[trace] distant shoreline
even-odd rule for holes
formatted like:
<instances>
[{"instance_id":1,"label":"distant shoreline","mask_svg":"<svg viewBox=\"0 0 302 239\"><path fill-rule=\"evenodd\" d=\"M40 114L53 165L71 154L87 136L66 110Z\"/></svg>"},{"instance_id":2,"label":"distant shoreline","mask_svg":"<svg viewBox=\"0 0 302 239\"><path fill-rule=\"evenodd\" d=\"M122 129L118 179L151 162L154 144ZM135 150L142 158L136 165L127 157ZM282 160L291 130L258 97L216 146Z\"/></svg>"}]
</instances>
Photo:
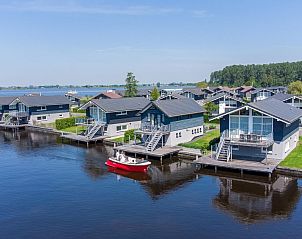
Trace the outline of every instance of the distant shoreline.
<instances>
[{"instance_id":1,"label":"distant shoreline","mask_svg":"<svg viewBox=\"0 0 302 239\"><path fill-rule=\"evenodd\" d=\"M27 90L34 89L32 90L43 89L66 89L85 88L110 88L112 89L117 88L121 88L126 86L124 84L118 85L119 84L114 84L112 85L81 85L83 86L75 85L51 85L31 86L0 86L0 90ZM161 86L171 86L175 87L177 86L181 87L186 86L193 86L197 84L195 83L170 83L168 84L161 84ZM153 87L157 85L155 84L141 84L137 86L140 88L147 87Z\"/></svg>"}]
</instances>

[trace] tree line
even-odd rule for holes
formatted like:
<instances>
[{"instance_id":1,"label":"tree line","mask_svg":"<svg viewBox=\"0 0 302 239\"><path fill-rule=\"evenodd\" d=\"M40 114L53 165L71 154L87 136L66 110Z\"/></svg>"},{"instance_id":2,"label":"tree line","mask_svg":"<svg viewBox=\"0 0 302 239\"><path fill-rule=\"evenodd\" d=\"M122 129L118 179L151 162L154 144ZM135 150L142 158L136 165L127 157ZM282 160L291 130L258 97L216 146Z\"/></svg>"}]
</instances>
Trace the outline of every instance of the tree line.
<instances>
[{"instance_id":1,"label":"tree line","mask_svg":"<svg viewBox=\"0 0 302 239\"><path fill-rule=\"evenodd\" d=\"M234 65L225 67L221 70L217 71L211 73L210 78L209 84L213 86L230 86L230 87L246 85L252 85L255 87L262 87L275 86L279 85L282 86L286 86L295 81L302 81L302 60L297 62L292 62L276 63L256 65L255 64L247 65Z\"/></svg>"}]
</instances>

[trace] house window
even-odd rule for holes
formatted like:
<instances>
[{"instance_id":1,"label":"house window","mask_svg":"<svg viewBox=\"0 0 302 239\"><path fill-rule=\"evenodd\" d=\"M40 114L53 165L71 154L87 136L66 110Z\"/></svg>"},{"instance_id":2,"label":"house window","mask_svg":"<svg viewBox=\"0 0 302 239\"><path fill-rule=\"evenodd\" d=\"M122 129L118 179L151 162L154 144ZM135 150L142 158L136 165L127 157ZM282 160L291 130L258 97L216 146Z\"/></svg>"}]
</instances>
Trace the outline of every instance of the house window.
<instances>
[{"instance_id":1,"label":"house window","mask_svg":"<svg viewBox=\"0 0 302 239\"><path fill-rule=\"evenodd\" d=\"M126 115L127 115L127 111L124 111L116 113L117 116Z\"/></svg>"},{"instance_id":2,"label":"house window","mask_svg":"<svg viewBox=\"0 0 302 239\"><path fill-rule=\"evenodd\" d=\"M195 135L197 133L197 129L195 129L194 131Z\"/></svg>"},{"instance_id":3,"label":"house window","mask_svg":"<svg viewBox=\"0 0 302 239\"><path fill-rule=\"evenodd\" d=\"M178 133L176 133L176 138L178 138Z\"/></svg>"},{"instance_id":4,"label":"house window","mask_svg":"<svg viewBox=\"0 0 302 239\"><path fill-rule=\"evenodd\" d=\"M60 105L59 108L63 108L63 105Z\"/></svg>"},{"instance_id":5,"label":"house window","mask_svg":"<svg viewBox=\"0 0 302 239\"><path fill-rule=\"evenodd\" d=\"M42 117L40 116L38 116L37 119L37 121L41 121Z\"/></svg>"},{"instance_id":6,"label":"house window","mask_svg":"<svg viewBox=\"0 0 302 239\"><path fill-rule=\"evenodd\" d=\"M194 134L194 130L192 130L192 134Z\"/></svg>"},{"instance_id":7,"label":"house window","mask_svg":"<svg viewBox=\"0 0 302 239\"><path fill-rule=\"evenodd\" d=\"M16 110L17 108L17 107L14 103L13 105L9 105L9 109L12 110Z\"/></svg>"},{"instance_id":8,"label":"house window","mask_svg":"<svg viewBox=\"0 0 302 239\"><path fill-rule=\"evenodd\" d=\"M42 116L42 120L47 120L47 117L46 116Z\"/></svg>"},{"instance_id":9,"label":"house window","mask_svg":"<svg viewBox=\"0 0 302 239\"><path fill-rule=\"evenodd\" d=\"M2 105L0 105L0 110L2 110Z\"/></svg>"},{"instance_id":10,"label":"house window","mask_svg":"<svg viewBox=\"0 0 302 239\"><path fill-rule=\"evenodd\" d=\"M117 131L122 131L127 130L128 126L126 125L118 125L116 128Z\"/></svg>"},{"instance_id":11,"label":"house window","mask_svg":"<svg viewBox=\"0 0 302 239\"><path fill-rule=\"evenodd\" d=\"M179 132L179 137L182 137L181 132Z\"/></svg>"},{"instance_id":12,"label":"house window","mask_svg":"<svg viewBox=\"0 0 302 239\"><path fill-rule=\"evenodd\" d=\"M37 110L40 111L46 110L46 106L42 106Z\"/></svg>"},{"instance_id":13,"label":"house window","mask_svg":"<svg viewBox=\"0 0 302 239\"><path fill-rule=\"evenodd\" d=\"M62 118L63 118L63 114L59 114L59 117Z\"/></svg>"}]
</instances>

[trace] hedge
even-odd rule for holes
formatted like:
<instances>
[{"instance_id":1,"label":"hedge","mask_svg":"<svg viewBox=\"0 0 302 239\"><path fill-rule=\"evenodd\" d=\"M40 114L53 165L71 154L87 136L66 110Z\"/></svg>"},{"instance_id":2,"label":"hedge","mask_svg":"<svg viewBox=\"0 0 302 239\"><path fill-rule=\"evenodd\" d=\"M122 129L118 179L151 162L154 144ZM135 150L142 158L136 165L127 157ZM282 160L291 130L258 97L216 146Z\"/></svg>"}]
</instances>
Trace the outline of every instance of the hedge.
<instances>
[{"instance_id":1,"label":"hedge","mask_svg":"<svg viewBox=\"0 0 302 239\"><path fill-rule=\"evenodd\" d=\"M56 129L59 130L60 130L74 126L75 126L75 119L78 118L86 118L84 117L71 117L69 118L57 119L55 122Z\"/></svg>"}]
</instances>

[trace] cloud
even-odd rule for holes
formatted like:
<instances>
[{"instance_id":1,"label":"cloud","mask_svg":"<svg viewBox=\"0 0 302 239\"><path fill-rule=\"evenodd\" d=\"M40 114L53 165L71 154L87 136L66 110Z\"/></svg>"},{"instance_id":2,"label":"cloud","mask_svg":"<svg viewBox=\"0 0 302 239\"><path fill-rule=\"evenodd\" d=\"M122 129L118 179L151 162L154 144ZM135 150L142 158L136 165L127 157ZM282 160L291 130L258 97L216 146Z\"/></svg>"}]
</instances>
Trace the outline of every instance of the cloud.
<instances>
[{"instance_id":1,"label":"cloud","mask_svg":"<svg viewBox=\"0 0 302 239\"><path fill-rule=\"evenodd\" d=\"M5 4L0 4L0 10L9 11L32 12L40 12L63 13L81 13L85 14L122 15L150 15L173 14L177 14L183 12L183 9L179 8L159 8L151 6L145 5L130 6L124 7L120 7L108 5L84 5L77 1L59 1L35 0L29 1L23 0L25 1L10 1Z\"/></svg>"},{"instance_id":2,"label":"cloud","mask_svg":"<svg viewBox=\"0 0 302 239\"><path fill-rule=\"evenodd\" d=\"M59 13L72 13L91 14L114 15L130 15L134 16L147 15L161 15L184 14L188 14L197 17L206 17L207 12L203 10L187 10L183 8L171 7L156 7L148 5L121 6L109 5L89 5L85 0L85 4L75 0L64 1L52 0L23 0L8 1L2 4L0 0L0 11L38 12Z\"/></svg>"}]
</instances>

